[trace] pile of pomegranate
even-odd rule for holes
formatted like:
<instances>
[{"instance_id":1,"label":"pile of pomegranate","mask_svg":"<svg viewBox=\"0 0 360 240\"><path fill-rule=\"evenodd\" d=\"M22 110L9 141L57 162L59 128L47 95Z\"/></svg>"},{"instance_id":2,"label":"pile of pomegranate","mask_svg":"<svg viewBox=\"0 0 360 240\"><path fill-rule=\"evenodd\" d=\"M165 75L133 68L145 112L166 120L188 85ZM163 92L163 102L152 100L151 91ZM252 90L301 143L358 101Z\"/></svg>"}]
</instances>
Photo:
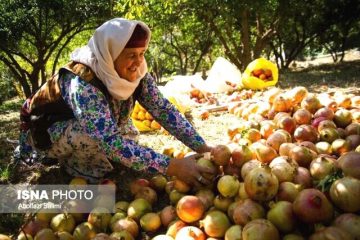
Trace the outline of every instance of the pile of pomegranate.
<instances>
[{"instance_id":1,"label":"pile of pomegranate","mask_svg":"<svg viewBox=\"0 0 360 240\"><path fill-rule=\"evenodd\" d=\"M198 165L214 169L218 174L202 176L212 181L210 186L195 187L175 178L169 178L158 174L149 179L139 178L129 185L133 201L119 200L115 205L115 214L96 206L90 214L54 213L37 213L34 219L23 226L23 230L17 239L104 239L205 240L218 239L233 240L237 239L248 240L299 240L303 239L318 240L336 239L347 240L360 240L360 97L348 95L313 94L308 92L306 88L298 87L286 92L276 88L271 89L260 96L245 100L241 103L230 107L229 111L240 117L239 124L228 130L229 142L214 147L213 151L196 160ZM159 208L160 198L165 199L166 205ZM174 149L167 149L167 154L174 156ZM105 184L116 184L110 180Z\"/></svg>"}]
</instances>

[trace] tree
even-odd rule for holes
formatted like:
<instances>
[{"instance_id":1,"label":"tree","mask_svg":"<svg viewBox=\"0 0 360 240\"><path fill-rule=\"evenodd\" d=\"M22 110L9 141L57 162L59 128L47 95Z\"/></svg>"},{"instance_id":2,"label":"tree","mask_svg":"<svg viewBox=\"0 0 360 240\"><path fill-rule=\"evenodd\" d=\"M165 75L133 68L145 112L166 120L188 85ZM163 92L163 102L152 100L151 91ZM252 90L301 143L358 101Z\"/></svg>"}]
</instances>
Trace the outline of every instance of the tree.
<instances>
[{"instance_id":1,"label":"tree","mask_svg":"<svg viewBox=\"0 0 360 240\"><path fill-rule=\"evenodd\" d=\"M359 39L360 27L360 2L355 0L344 0L340 1L334 0L326 0L326 8L324 11L324 20L332 25L324 31L319 38L319 45L323 45L327 51L331 54L334 62L339 62L343 61L345 55L345 51L350 48L355 46L351 46L351 38L355 38ZM359 42L357 46L359 48Z\"/></svg>"},{"instance_id":2,"label":"tree","mask_svg":"<svg viewBox=\"0 0 360 240\"><path fill-rule=\"evenodd\" d=\"M84 31L89 29L93 29L107 17L111 12L112 1L92 0L71 1L69 0L55 0L51 1L43 0L30 0L26 1L18 0L0 0L0 40L2 43L0 46L0 60L8 67L16 81L20 83L27 98L38 89L40 85L46 81L47 77L47 71L46 67L50 59L53 58L53 62L50 67L52 75L56 68L61 54L75 36Z\"/></svg>"},{"instance_id":3,"label":"tree","mask_svg":"<svg viewBox=\"0 0 360 240\"><path fill-rule=\"evenodd\" d=\"M225 54L233 64L234 63L241 71L247 66L249 62L261 55L267 44L276 31L278 24L280 15L279 11L282 1L272 0L233 1L211 0L205 0L201 1L193 0L189 0L186 4L197 14L198 20L204 24L209 25L211 30L215 33L215 37L219 40L222 46L225 50Z\"/></svg>"},{"instance_id":4,"label":"tree","mask_svg":"<svg viewBox=\"0 0 360 240\"><path fill-rule=\"evenodd\" d=\"M210 52L215 40L213 33L208 24L198 21L196 14L191 10L182 5L184 1L167 1L149 0L145 1L141 0L132 0L121 6L121 11L127 12L126 17L139 19L147 23L150 27L152 31L152 39L148 54L148 61L151 65L152 69L159 78L163 73L171 75L175 73L185 75L189 73L194 74L199 71L204 63L204 58Z\"/></svg>"}]
</instances>

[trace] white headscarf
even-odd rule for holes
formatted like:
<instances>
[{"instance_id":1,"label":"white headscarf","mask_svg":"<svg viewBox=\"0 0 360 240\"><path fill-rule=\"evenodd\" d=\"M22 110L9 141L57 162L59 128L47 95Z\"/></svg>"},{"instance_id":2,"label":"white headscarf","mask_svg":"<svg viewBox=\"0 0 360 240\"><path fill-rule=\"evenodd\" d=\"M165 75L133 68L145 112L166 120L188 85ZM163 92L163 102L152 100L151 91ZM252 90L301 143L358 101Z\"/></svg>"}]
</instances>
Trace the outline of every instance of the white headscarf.
<instances>
[{"instance_id":1,"label":"white headscarf","mask_svg":"<svg viewBox=\"0 0 360 240\"><path fill-rule=\"evenodd\" d=\"M138 69L138 78L134 81L129 81L120 77L116 71L114 66L114 62L123 50L131 36L137 24L141 25L148 33L148 38L146 42L146 49L150 39L151 32L148 26L144 23L140 21L123 19L124 18L116 18L106 22L99 27L98 27L86 46L76 49L71 55L71 60L84 64L91 68L99 79L102 81L107 88L110 94L117 100L126 100L133 94L140 81L145 75L147 71L147 64L145 60L143 61Z\"/></svg>"}]
</instances>

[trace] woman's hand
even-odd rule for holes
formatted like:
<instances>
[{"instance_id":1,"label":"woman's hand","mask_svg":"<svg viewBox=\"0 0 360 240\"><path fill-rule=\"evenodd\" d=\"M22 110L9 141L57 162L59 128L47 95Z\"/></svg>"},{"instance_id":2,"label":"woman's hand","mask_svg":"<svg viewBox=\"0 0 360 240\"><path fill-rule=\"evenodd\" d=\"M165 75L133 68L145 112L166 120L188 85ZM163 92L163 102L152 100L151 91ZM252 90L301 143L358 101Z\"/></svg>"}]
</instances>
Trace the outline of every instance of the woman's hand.
<instances>
[{"instance_id":1,"label":"woman's hand","mask_svg":"<svg viewBox=\"0 0 360 240\"><path fill-rule=\"evenodd\" d=\"M203 173L215 174L214 170L210 168L200 166L196 164L196 159L202 157L202 154L194 154L181 159L174 159L176 158L171 159L167 170L166 174L170 176L175 176L179 179L191 185L199 186L203 185L207 185L211 183L213 179L207 179L203 177Z\"/></svg>"}]
</instances>

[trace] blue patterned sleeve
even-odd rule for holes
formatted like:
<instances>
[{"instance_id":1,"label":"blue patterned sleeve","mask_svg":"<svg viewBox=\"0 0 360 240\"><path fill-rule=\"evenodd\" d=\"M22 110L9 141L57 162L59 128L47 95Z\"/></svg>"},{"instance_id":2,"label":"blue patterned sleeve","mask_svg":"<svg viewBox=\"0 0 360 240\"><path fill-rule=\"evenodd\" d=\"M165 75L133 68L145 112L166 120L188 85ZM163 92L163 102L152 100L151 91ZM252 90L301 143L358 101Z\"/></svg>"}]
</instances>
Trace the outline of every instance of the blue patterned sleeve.
<instances>
[{"instance_id":1,"label":"blue patterned sleeve","mask_svg":"<svg viewBox=\"0 0 360 240\"><path fill-rule=\"evenodd\" d=\"M199 147L205 144L205 142L201 136L197 132L186 118L176 109L174 105L169 102L162 94L159 90L154 80L148 73L142 81L141 90L139 94L137 99L142 106L153 116L155 120L159 122L166 130L191 149L196 151Z\"/></svg>"},{"instance_id":2,"label":"blue patterned sleeve","mask_svg":"<svg viewBox=\"0 0 360 240\"><path fill-rule=\"evenodd\" d=\"M120 162L124 165L139 171L158 172L164 173L169 163L169 157L155 152L152 149L140 146L131 140L125 139L120 135L115 119L111 112L109 104L103 93L92 85L87 83L71 73L63 74L64 80L62 83L62 95L65 100L73 110L75 116L86 133L90 135L94 139L99 141L108 158L111 160ZM63 90L68 88L68 92Z\"/></svg>"}]
</instances>

